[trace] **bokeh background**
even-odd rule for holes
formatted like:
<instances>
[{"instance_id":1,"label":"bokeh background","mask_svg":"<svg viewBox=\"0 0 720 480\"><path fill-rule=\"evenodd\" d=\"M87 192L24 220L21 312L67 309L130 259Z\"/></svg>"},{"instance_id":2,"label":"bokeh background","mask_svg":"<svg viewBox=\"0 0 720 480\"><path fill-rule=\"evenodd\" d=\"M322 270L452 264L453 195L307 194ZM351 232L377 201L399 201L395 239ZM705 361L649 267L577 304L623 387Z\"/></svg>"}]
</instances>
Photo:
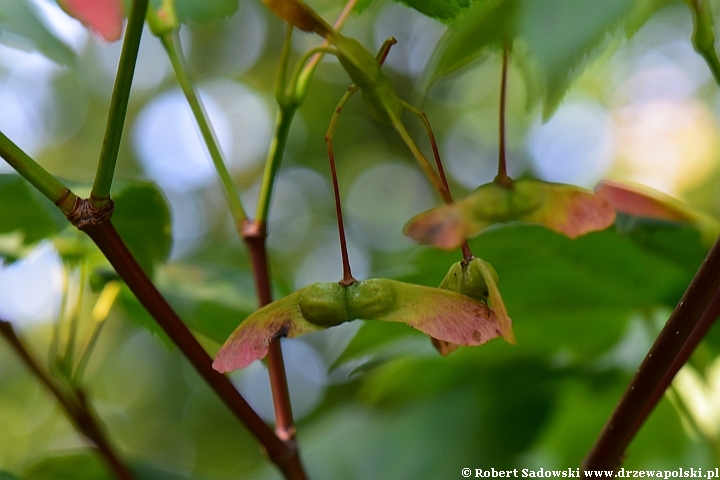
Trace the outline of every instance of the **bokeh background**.
<instances>
[{"instance_id":1,"label":"bokeh background","mask_svg":"<svg viewBox=\"0 0 720 480\"><path fill-rule=\"evenodd\" d=\"M461 468L575 468L594 440L624 388L705 253L693 228L621 217L618 226L573 242L533 226L512 225L495 229L473 241L474 252L494 264L519 338L516 348L497 341L440 358L425 336L404 327L365 325L360 321L283 343L303 462L314 479L460 478ZM528 104L523 75L511 64L508 103L508 157L510 173L592 188L602 178L631 180L659 189L717 217L720 212L718 133L720 96L707 66L691 46L692 19L683 2L670 2L629 40L621 31L607 34L599 54L585 64L554 115L543 123L540 106ZM247 253L238 238L212 166L161 44L147 30L143 37L116 177L122 180L145 180L159 187L171 213L172 245L167 263L155 266L155 280L183 317L196 324L219 322L229 332L255 307L255 297ZM279 478L250 436L208 389L178 352L147 328L148 318L124 288L111 309L83 380L121 455L150 478ZM26 0L42 23L73 52L74 61L62 66L6 31L0 46L0 130L52 172L81 190L91 184L100 150L121 43L106 44L61 11L53 0ZM496 171L501 56L492 52L426 89L426 64L447 26L396 2L376 0L361 15L353 15L343 31L374 50L391 34L398 39L384 66L401 96L428 113L456 198L493 179ZM386 276L436 286L457 256L416 246L401 233L410 217L437 204L439 200L394 131L374 121L359 98L345 108L334 137L353 273L359 278ZM285 26L256 1L240 0L239 10L229 18L182 28L181 37L191 70L247 209L253 212L277 110L272 91ZM305 102L295 118L271 208L269 247L276 297L318 281L337 281L342 273L324 136L334 108L350 82L336 60L326 57L317 70ZM65 340L68 312L78 311L81 345L88 335L98 294L86 280L107 267L95 261L81 267L66 258L63 240L86 244L70 230L25 248L17 261L0 263L0 318L9 320L43 359L56 339ZM105 473L54 402L5 345L0 343L0 469L22 478L59 478L61 465L72 466L68 478L94 478ZM720 342L713 331L630 448L626 468L717 467L720 455ZM273 420L265 365L257 362L231 378L264 419ZM297 32L293 40L293 60L319 41L317 37ZM329 20L340 11L337 1L311 2ZM422 147L429 148L420 122L405 118ZM205 347L215 353L220 340L197 329ZM13 171L2 161L0 174Z\"/></svg>"}]
</instances>

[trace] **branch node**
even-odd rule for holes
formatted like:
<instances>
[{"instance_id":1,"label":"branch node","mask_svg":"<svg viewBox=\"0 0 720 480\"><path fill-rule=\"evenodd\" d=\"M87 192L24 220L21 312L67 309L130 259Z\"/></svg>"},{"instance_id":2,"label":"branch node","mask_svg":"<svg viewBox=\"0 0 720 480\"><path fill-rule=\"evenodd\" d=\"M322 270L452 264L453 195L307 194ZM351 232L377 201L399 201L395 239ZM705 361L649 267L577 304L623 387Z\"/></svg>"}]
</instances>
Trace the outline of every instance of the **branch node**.
<instances>
[{"instance_id":1,"label":"branch node","mask_svg":"<svg viewBox=\"0 0 720 480\"><path fill-rule=\"evenodd\" d=\"M239 231L242 238L246 241L256 239L260 239L264 240L267 236L267 231L265 223L257 221L252 221L245 219L239 224Z\"/></svg>"},{"instance_id":2,"label":"branch node","mask_svg":"<svg viewBox=\"0 0 720 480\"><path fill-rule=\"evenodd\" d=\"M66 217L73 225L82 230L86 225L98 225L110 219L114 211L114 202L108 198L108 203L102 207L98 209L93 206L89 199L85 199L77 198L72 210L66 214Z\"/></svg>"},{"instance_id":3,"label":"branch node","mask_svg":"<svg viewBox=\"0 0 720 480\"><path fill-rule=\"evenodd\" d=\"M53 203L57 206L60 207L61 205L68 197L72 192L68 189L66 188L65 190L59 198Z\"/></svg>"}]
</instances>

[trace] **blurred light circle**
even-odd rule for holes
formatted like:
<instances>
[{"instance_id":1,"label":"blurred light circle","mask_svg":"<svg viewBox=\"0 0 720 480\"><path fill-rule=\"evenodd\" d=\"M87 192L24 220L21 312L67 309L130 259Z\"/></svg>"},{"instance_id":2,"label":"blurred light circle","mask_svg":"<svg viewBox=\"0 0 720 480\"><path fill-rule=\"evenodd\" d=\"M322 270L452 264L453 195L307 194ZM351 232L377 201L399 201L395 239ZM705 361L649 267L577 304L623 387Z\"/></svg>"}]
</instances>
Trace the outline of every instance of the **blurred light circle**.
<instances>
[{"instance_id":1,"label":"blurred light circle","mask_svg":"<svg viewBox=\"0 0 720 480\"><path fill-rule=\"evenodd\" d=\"M183 93L178 89L173 89L158 96L143 108L135 122L133 131L135 149L148 175L162 186L178 191L187 191L206 184L214 179L215 173L210 157ZM201 89L199 93L223 151L231 151L233 146L230 126L226 115L213 99Z\"/></svg>"},{"instance_id":2,"label":"blurred light circle","mask_svg":"<svg viewBox=\"0 0 720 480\"><path fill-rule=\"evenodd\" d=\"M528 145L537 175L541 180L592 187L610 168L615 154L615 141L613 133L613 123L608 113L601 105L587 101L577 100L564 103L549 121L543 124L537 124L531 128L528 138Z\"/></svg>"},{"instance_id":3,"label":"blurred light circle","mask_svg":"<svg viewBox=\"0 0 720 480\"><path fill-rule=\"evenodd\" d=\"M328 228L322 230L316 243L316 247L306 255L295 276L294 284L296 289L318 282L336 282L341 279L343 270L341 253L337 228ZM352 239L352 227L345 223L347 242L348 254L354 278L363 279L367 278L370 268L370 261L367 252Z\"/></svg>"},{"instance_id":4,"label":"blurred light circle","mask_svg":"<svg viewBox=\"0 0 720 480\"><path fill-rule=\"evenodd\" d=\"M0 110L0 130L9 138L29 155L35 156L49 143L54 119L54 103L46 84L41 81L14 76L0 83L0 96L3 100ZM3 160L1 171L13 171Z\"/></svg>"},{"instance_id":5,"label":"blurred light circle","mask_svg":"<svg viewBox=\"0 0 720 480\"><path fill-rule=\"evenodd\" d=\"M431 188L424 176L416 169L400 163L383 163L369 168L361 173L355 180L349 189L345 204L348 218L360 228L372 247L385 251L394 251L410 247L413 243L402 234L402 227L414 215L430 208L434 205Z\"/></svg>"},{"instance_id":6,"label":"blurred light circle","mask_svg":"<svg viewBox=\"0 0 720 480\"><path fill-rule=\"evenodd\" d=\"M147 90L158 86L170 71L171 67L166 53L161 43L150 31L145 25L141 38L132 85L133 89ZM122 41L109 43L93 36L94 54L98 63L102 68L107 79L114 81L116 75L123 43Z\"/></svg>"},{"instance_id":7,"label":"blurred light circle","mask_svg":"<svg viewBox=\"0 0 720 480\"><path fill-rule=\"evenodd\" d=\"M230 80L217 80L203 84L201 90L208 94L222 110L224 117L220 117L227 123L223 127L229 129L229 133L234 141L223 145L223 149L231 169L240 170L248 168L264 162L269 146L274 134L274 119L268 106L258 94L241 84Z\"/></svg>"},{"instance_id":8,"label":"blurred light circle","mask_svg":"<svg viewBox=\"0 0 720 480\"><path fill-rule=\"evenodd\" d=\"M19 325L46 322L56 320L59 314L63 288L63 270L61 260L51 243L43 242L26 257L10 265L3 265L0 261L0 318L12 321Z\"/></svg>"},{"instance_id":9,"label":"blurred light circle","mask_svg":"<svg viewBox=\"0 0 720 480\"><path fill-rule=\"evenodd\" d=\"M484 129L483 125L468 115L461 119L452 129L448 136L441 144L444 166L447 172L459 183L467 188L473 189L485 183L491 182L497 173L497 162L498 150L497 141L486 142L480 134ZM514 162L510 162L509 167L513 168Z\"/></svg>"},{"instance_id":10,"label":"blurred light circle","mask_svg":"<svg viewBox=\"0 0 720 480\"><path fill-rule=\"evenodd\" d=\"M217 53L221 70L225 73L230 73L234 75L241 75L256 63L263 51L267 34L266 17L260 12L259 8L255 2L245 0L240 2L239 11L230 18L224 30L224 39Z\"/></svg>"},{"instance_id":11,"label":"blurred light circle","mask_svg":"<svg viewBox=\"0 0 720 480\"><path fill-rule=\"evenodd\" d=\"M660 100L652 102L633 104L618 111L616 117L618 127L619 153L619 168L632 180L645 184L672 194L705 180L714 166L718 138L716 121L707 106L694 100L677 101L673 100Z\"/></svg>"},{"instance_id":12,"label":"blurred light circle","mask_svg":"<svg viewBox=\"0 0 720 480\"><path fill-rule=\"evenodd\" d=\"M70 16L61 9L56 2L48 0L30 0L36 7L48 28L62 41L77 53L81 51L89 35L89 30L76 19Z\"/></svg>"},{"instance_id":13,"label":"blurred light circle","mask_svg":"<svg viewBox=\"0 0 720 480\"><path fill-rule=\"evenodd\" d=\"M192 253L203 243L208 230L208 210L203 202L202 196L194 193L176 192L171 189L164 189L163 193L167 199L171 214L172 226L172 246L170 260L176 260Z\"/></svg>"}]
</instances>

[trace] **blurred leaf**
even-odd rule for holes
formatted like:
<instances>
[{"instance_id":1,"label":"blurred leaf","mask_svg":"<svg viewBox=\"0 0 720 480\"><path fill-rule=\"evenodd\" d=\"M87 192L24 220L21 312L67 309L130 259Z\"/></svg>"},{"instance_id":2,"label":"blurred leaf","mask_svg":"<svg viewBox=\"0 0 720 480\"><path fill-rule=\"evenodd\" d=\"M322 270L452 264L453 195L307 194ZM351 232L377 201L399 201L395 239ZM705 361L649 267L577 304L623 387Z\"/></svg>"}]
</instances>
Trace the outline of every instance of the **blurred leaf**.
<instances>
[{"instance_id":1,"label":"blurred leaf","mask_svg":"<svg viewBox=\"0 0 720 480\"><path fill-rule=\"evenodd\" d=\"M457 18L436 48L427 67L426 77L431 84L483 55L491 47L500 47L506 40L512 43L512 55L525 77L530 101L535 98L534 91L542 91L543 100L543 118L548 119L558 106L571 82L581 70L581 66L600 53L604 40L625 22L625 32L628 37L636 33L645 22L671 0L609 0L602 2L578 2L574 0L549 0L542 2L534 0L477 0Z\"/></svg>"},{"instance_id":2,"label":"blurred leaf","mask_svg":"<svg viewBox=\"0 0 720 480\"><path fill-rule=\"evenodd\" d=\"M430 85L440 78L449 74L468 64L483 55L490 46L500 47L504 39L512 36L513 30L513 19L516 13L517 1L513 0L476 0L448 30L439 42L433 53L431 58L426 67L429 74L427 83Z\"/></svg>"},{"instance_id":3,"label":"blurred leaf","mask_svg":"<svg viewBox=\"0 0 720 480\"><path fill-rule=\"evenodd\" d=\"M254 291L254 283L250 272L238 270L232 267L202 264L204 265L170 265L163 269L163 281L160 285L161 290L167 299L183 320L191 329L220 344L224 343L230 335L247 316L257 309L257 302Z\"/></svg>"},{"instance_id":4,"label":"blurred leaf","mask_svg":"<svg viewBox=\"0 0 720 480\"><path fill-rule=\"evenodd\" d=\"M545 468L566 468L570 465L579 465L593 444L627 384L628 378L621 376L616 376L607 383L593 385L587 382L573 380L558 386L557 393L560 397L560 403L551 421L530 453L554 452L553 465L544 464ZM684 433L677 414L665 397L659 404L633 441L626 460L623 466L627 469L676 469L681 466L698 468L702 466L697 455L686 455L692 451L699 453L699 444L689 439Z\"/></svg>"},{"instance_id":5,"label":"blurred leaf","mask_svg":"<svg viewBox=\"0 0 720 480\"><path fill-rule=\"evenodd\" d=\"M358 331L340 356L335 361L331 367L331 370L336 368L340 365L353 361L358 361L366 357L373 357L377 358L380 353L388 353L389 347L394 344L400 339L409 336L417 336L419 332L413 329L408 329L405 325L399 324L386 324L375 322L367 321ZM385 355L386 358L390 358L394 355Z\"/></svg>"},{"instance_id":6,"label":"blurred leaf","mask_svg":"<svg viewBox=\"0 0 720 480\"><path fill-rule=\"evenodd\" d=\"M429 17L441 20L451 20L458 16L463 8L467 8L470 4L472 0L398 0Z\"/></svg>"},{"instance_id":7,"label":"blurred leaf","mask_svg":"<svg viewBox=\"0 0 720 480\"><path fill-rule=\"evenodd\" d=\"M18 477L11 473L4 470L0 470L0 480L23 480L19 477Z\"/></svg>"},{"instance_id":8,"label":"blurred leaf","mask_svg":"<svg viewBox=\"0 0 720 480\"><path fill-rule=\"evenodd\" d=\"M118 40L122 36L123 16L122 0L58 0L58 4L71 16L75 18L101 36L107 41L112 42Z\"/></svg>"},{"instance_id":9,"label":"blurred leaf","mask_svg":"<svg viewBox=\"0 0 720 480\"><path fill-rule=\"evenodd\" d=\"M462 356L457 354L447 358L398 359L370 372L361 379L360 398L372 404L388 406L402 406L438 396L449 396L466 389L473 391L475 399L474 408L481 420L481 427L471 441L476 452L480 451L490 459L496 468L510 467L514 456L526 450L540 435L555 410L557 380L568 374L552 369L544 362L536 358L517 359L513 361L489 365L483 361L488 357L486 351L478 349L465 349Z\"/></svg>"},{"instance_id":10,"label":"blurred leaf","mask_svg":"<svg viewBox=\"0 0 720 480\"><path fill-rule=\"evenodd\" d=\"M175 7L178 18L182 23L194 23L201 24L223 19L233 15L238 10L239 4L239 0L175 0ZM161 0L152 0L154 6L158 9L161 5Z\"/></svg>"},{"instance_id":11,"label":"blurred leaf","mask_svg":"<svg viewBox=\"0 0 720 480\"><path fill-rule=\"evenodd\" d=\"M114 477L96 454L88 453L77 453L72 454L47 457L33 465L23 472L23 476L35 480L94 480L113 479Z\"/></svg>"},{"instance_id":12,"label":"blurred leaf","mask_svg":"<svg viewBox=\"0 0 720 480\"><path fill-rule=\"evenodd\" d=\"M125 284L121 291L117 302L122 308L127 316L138 325L146 329L153 335L158 337L169 350L175 349L175 345L172 341L137 299Z\"/></svg>"},{"instance_id":13,"label":"blurred leaf","mask_svg":"<svg viewBox=\"0 0 720 480\"><path fill-rule=\"evenodd\" d=\"M651 252L667 261L676 265L686 272L688 276L693 276L707 254L708 249L704 244L700 231L691 226L670 222L643 218L619 216L616 222L620 231L646 251Z\"/></svg>"},{"instance_id":14,"label":"blurred leaf","mask_svg":"<svg viewBox=\"0 0 720 480\"><path fill-rule=\"evenodd\" d=\"M172 243L170 213L164 198L156 186L149 183L139 182L115 182L116 187L113 192L113 198L115 202L115 211L112 218L112 222L134 256L145 272L152 276L154 265L166 260L169 254Z\"/></svg>"},{"instance_id":15,"label":"blurred leaf","mask_svg":"<svg viewBox=\"0 0 720 480\"><path fill-rule=\"evenodd\" d=\"M628 16L624 23L626 35L629 38L633 36L655 13L672 4L681 4L681 0L636 0L633 9Z\"/></svg>"},{"instance_id":16,"label":"blurred leaf","mask_svg":"<svg viewBox=\"0 0 720 480\"><path fill-rule=\"evenodd\" d=\"M58 232L58 225L48 210L31 191L32 187L21 177L17 175L0 175L0 234L18 231L23 234L23 242L28 245Z\"/></svg>"},{"instance_id":17,"label":"blurred leaf","mask_svg":"<svg viewBox=\"0 0 720 480\"><path fill-rule=\"evenodd\" d=\"M545 92L543 115L545 119L549 118L560 102L574 74L575 67L595 53L598 47L609 33L613 32L624 18L633 8L636 0L606 0L602 2L578 2L574 0L548 0L541 2L530 0L522 0L517 19L517 38L526 43L529 52L544 80Z\"/></svg>"},{"instance_id":18,"label":"blurred leaf","mask_svg":"<svg viewBox=\"0 0 720 480\"><path fill-rule=\"evenodd\" d=\"M19 48L25 50L37 50L42 54L53 61L62 65L69 65L74 61L75 55L72 50L49 31L45 23L41 21L39 13L32 2L15 0L0 0L0 42L11 47Z\"/></svg>"},{"instance_id":19,"label":"blurred leaf","mask_svg":"<svg viewBox=\"0 0 720 480\"><path fill-rule=\"evenodd\" d=\"M375 0L358 0L354 9L355 12L359 14L363 13L373 2Z\"/></svg>"}]
</instances>

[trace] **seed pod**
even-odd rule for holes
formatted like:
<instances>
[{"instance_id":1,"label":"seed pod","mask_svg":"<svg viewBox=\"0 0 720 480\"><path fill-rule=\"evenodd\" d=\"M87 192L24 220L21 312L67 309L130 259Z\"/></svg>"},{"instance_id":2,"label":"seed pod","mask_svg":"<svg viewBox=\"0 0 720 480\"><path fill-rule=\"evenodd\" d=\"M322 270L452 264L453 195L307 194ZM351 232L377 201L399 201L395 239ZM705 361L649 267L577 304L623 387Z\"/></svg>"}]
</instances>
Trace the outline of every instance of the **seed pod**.
<instances>
[{"instance_id":1,"label":"seed pod","mask_svg":"<svg viewBox=\"0 0 720 480\"><path fill-rule=\"evenodd\" d=\"M391 281L384 279L369 279L369 280L357 282L351 285L346 288L346 303L348 312L352 318L367 319L365 320L375 319L388 314L394 310L396 304L397 294Z\"/></svg>"},{"instance_id":2,"label":"seed pod","mask_svg":"<svg viewBox=\"0 0 720 480\"><path fill-rule=\"evenodd\" d=\"M355 317L349 316L346 307L346 289L337 283L316 283L303 289L299 302L299 307L303 316L307 321L319 326L328 327L334 326L350 320Z\"/></svg>"},{"instance_id":3,"label":"seed pod","mask_svg":"<svg viewBox=\"0 0 720 480\"><path fill-rule=\"evenodd\" d=\"M461 293L482 301L487 301L489 293L489 287L481 268L481 264L485 265L490 273L494 282L498 283L498 276L494 268L488 263L478 258L474 258L463 270L464 287Z\"/></svg>"},{"instance_id":4,"label":"seed pod","mask_svg":"<svg viewBox=\"0 0 720 480\"><path fill-rule=\"evenodd\" d=\"M493 224L516 220L543 225L572 239L590 232L605 229L613 223L615 216L614 208L606 198L575 186L550 183L530 179L515 181L509 189L494 182L480 186L466 198L455 203L432 209L415 216L404 228L404 234L419 242L431 244L439 248L454 249L461 245L464 240Z\"/></svg>"},{"instance_id":5,"label":"seed pod","mask_svg":"<svg viewBox=\"0 0 720 480\"><path fill-rule=\"evenodd\" d=\"M317 331L357 318L404 323L444 342L457 345L479 345L501 334L501 327L493 310L486 304L459 293L384 279L372 279L358 282L346 287L333 283L319 283L308 286L258 310L245 319L231 335L219 351L213 364L213 368L223 373L245 367L254 361L266 356L271 341L283 337L291 338Z\"/></svg>"}]
</instances>

